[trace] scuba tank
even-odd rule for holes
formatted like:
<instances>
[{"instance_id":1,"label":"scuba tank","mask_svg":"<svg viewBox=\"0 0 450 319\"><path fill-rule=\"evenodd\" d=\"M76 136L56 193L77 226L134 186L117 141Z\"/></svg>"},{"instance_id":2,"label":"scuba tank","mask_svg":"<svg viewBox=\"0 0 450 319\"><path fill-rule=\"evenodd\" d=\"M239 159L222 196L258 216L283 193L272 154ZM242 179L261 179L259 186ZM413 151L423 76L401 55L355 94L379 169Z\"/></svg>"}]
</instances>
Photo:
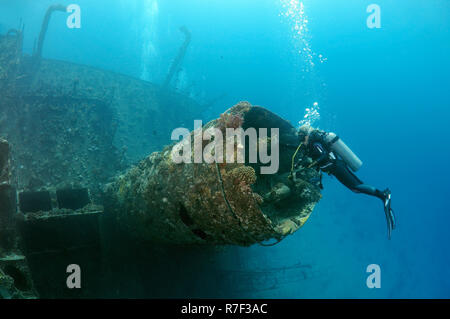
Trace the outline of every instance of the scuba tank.
<instances>
[{"instance_id":1,"label":"scuba tank","mask_svg":"<svg viewBox=\"0 0 450 319\"><path fill-rule=\"evenodd\" d=\"M326 134L325 140L328 144L330 149L341 157L344 162L355 172L360 169L363 163L341 139L334 133L331 132Z\"/></svg>"}]
</instances>

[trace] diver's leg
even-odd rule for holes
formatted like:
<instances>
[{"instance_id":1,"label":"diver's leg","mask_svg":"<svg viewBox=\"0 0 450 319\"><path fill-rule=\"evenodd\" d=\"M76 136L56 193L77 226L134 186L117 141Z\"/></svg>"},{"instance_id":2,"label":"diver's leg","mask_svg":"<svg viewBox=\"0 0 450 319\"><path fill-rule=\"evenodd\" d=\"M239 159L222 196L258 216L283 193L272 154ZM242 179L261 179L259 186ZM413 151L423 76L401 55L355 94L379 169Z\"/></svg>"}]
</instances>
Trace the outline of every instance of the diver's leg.
<instances>
[{"instance_id":1,"label":"diver's leg","mask_svg":"<svg viewBox=\"0 0 450 319\"><path fill-rule=\"evenodd\" d=\"M333 165L331 169L330 168L330 173L336 177L342 184L351 190L355 192L359 191L355 188L359 185L363 185L363 182L347 168L347 166L344 161L338 159Z\"/></svg>"},{"instance_id":2,"label":"diver's leg","mask_svg":"<svg viewBox=\"0 0 450 319\"><path fill-rule=\"evenodd\" d=\"M380 198L383 202L384 206L384 210L387 222L388 230L388 237L390 238L392 229L396 228L395 227L395 217L392 209L391 208L391 193L389 189L384 190L386 191L381 191L372 186L365 184L354 174L350 171L345 163L341 160L337 160L333 166L330 172L344 185L351 190L358 193L362 193Z\"/></svg>"},{"instance_id":3,"label":"diver's leg","mask_svg":"<svg viewBox=\"0 0 450 319\"><path fill-rule=\"evenodd\" d=\"M385 197L385 196L384 192L372 186L365 184L358 184L360 185L355 185L352 190L355 192L362 193L380 198L384 203Z\"/></svg>"},{"instance_id":4,"label":"diver's leg","mask_svg":"<svg viewBox=\"0 0 450 319\"><path fill-rule=\"evenodd\" d=\"M383 192L379 190L372 186L363 183L354 173L350 171L346 164L341 160L337 160L332 170L332 173L341 183L354 192L358 193L362 193L373 196L377 197L384 201L384 196Z\"/></svg>"}]
</instances>

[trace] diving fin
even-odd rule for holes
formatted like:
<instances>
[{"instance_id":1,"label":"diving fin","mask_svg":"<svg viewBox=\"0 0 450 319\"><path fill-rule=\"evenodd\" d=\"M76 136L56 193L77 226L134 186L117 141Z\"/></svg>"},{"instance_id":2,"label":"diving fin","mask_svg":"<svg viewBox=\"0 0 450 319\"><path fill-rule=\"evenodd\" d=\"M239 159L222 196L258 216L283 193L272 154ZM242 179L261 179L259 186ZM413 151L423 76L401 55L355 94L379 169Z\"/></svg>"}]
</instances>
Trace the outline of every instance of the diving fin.
<instances>
[{"instance_id":1,"label":"diving fin","mask_svg":"<svg viewBox=\"0 0 450 319\"><path fill-rule=\"evenodd\" d=\"M384 202L384 207L385 215L387 223L388 231L388 239L391 239L391 233L394 228L395 230L396 224L396 219L393 211L391 207L391 191L387 188L384 192L385 197Z\"/></svg>"}]
</instances>

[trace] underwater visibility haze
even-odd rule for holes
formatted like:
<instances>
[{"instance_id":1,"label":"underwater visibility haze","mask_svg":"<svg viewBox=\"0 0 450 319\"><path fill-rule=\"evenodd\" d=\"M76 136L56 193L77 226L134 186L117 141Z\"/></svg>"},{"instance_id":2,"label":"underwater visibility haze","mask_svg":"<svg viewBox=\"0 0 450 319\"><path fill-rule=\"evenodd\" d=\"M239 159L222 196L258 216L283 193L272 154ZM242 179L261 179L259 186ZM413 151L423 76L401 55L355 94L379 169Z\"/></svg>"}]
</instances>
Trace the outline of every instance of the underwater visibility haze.
<instances>
[{"instance_id":1,"label":"underwater visibility haze","mask_svg":"<svg viewBox=\"0 0 450 319\"><path fill-rule=\"evenodd\" d=\"M450 113L450 2L443 0L350 0L82 0L66 1L0 0L0 298L395 298L450 298L450 272L448 188L450 152L447 139ZM178 128L185 128L194 141L196 121L225 134L226 128L279 128L279 171L265 176L260 162L249 165L224 163L175 164L172 158ZM305 124L324 132L335 132L364 163L355 175L382 191L389 187L396 224L389 240L383 203L377 198L350 191L333 174L319 173L319 166L300 144L297 131ZM83 272L83 289L70 289L66 286L67 266L76 263ZM273 134L257 140L275 153ZM298 156L309 164L294 167L298 174L292 177L291 161ZM374 269L377 274L375 287L370 285Z\"/></svg>"}]
</instances>

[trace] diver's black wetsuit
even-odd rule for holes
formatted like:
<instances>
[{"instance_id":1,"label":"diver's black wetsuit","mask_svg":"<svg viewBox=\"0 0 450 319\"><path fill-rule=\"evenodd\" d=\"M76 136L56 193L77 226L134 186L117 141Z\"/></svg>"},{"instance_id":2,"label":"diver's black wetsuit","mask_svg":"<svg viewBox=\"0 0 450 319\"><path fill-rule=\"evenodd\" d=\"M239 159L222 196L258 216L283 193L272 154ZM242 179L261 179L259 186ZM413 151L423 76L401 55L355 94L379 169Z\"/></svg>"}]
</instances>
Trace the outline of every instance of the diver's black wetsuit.
<instances>
[{"instance_id":1,"label":"diver's black wetsuit","mask_svg":"<svg viewBox=\"0 0 450 319\"><path fill-rule=\"evenodd\" d=\"M334 175L341 183L354 192L362 193L380 198L384 202L385 198L385 194L381 191L372 186L365 184L350 170L345 162L330 150L328 144L325 140L325 132L315 131L309 136L308 149L308 153L316 164L317 162L317 168L326 173Z\"/></svg>"},{"instance_id":2,"label":"diver's black wetsuit","mask_svg":"<svg viewBox=\"0 0 450 319\"><path fill-rule=\"evenodd\" d=\"M302 134L298 134L303 144L307 136L308 138L306 152L314 161L312 165L315 165L317 169L324 172L335 176L341 183L354 192L361 193L377 197L383 201L388 230L388 238L390 238L392 229L394 229L396 223L394 214L391 208L391 193L389 189L381 191L372 186L363 183L349 168L342 158L333 152L328 142L326 141L327 133L316 129L306 135ZM322 188L321 181L319 186Z\"/></svg>"}]
</instances>

